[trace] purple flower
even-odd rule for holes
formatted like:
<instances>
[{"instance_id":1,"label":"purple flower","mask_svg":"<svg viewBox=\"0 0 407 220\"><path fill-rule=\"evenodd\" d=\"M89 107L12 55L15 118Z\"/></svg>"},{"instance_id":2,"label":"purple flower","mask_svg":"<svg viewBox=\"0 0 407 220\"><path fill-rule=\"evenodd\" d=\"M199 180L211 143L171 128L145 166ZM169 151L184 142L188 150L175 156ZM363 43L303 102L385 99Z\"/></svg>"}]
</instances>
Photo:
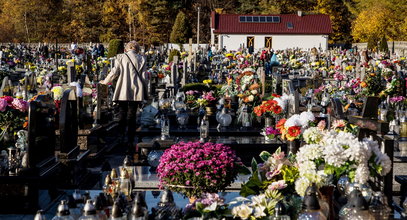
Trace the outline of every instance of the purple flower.
<instances>
[{"instance_id":1,"label":"purple flower","mask_svg":"<svg viewBox=\"0 0 407 220\"><path fill-rule=\"evenodd\" d=\"M272 127L267 127L265 133L266 131L266 135L279 135L280 133L279 129L275 129Z\"/></svg>"},{"instance_id":2,"label":"purple flower","mask_svg":"<svg viewBox=\"0 0 407 220\"><path fill-rule=\"evenodd\" d=\"M394 97L390 98L390 102L394 103L398 103L405 100L405 97L401 96L396 96L398 97Z\"/></svg>"},{"instance_id":3,"label":"purple flower","mask_svg":"<svg viewBox=\"0 0 407 220\"><path fill-rule=\"evenodd\" d=\"M6 100L2 98L0 98L0 111L3 112L5 111L7 106L8 106L8 104Z\"/></svg>"},{"instance_id":4,"label":"purple flower","mask_svg":"<svg viewBox=\"0 0 407 220\"><path fill-rule=\"evenodd\" d=\"M21 99L14 99L12 102L12 107L16 109L21 111L22 112L26 112L28 108L28 106L27 102Z\"/></svg>"}]
</instances>

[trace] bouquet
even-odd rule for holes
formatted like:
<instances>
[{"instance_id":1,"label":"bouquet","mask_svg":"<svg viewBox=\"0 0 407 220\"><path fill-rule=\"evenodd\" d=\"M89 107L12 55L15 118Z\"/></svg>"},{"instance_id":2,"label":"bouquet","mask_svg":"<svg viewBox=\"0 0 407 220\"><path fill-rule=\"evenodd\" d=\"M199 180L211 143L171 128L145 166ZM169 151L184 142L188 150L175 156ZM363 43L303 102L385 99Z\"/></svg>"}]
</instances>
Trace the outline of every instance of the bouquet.
<instances>
[{"instance_id":1,"label":"bouquet","mask_svg":"<svg viewBox=\"0 0 407 220\"><path fill-rule=\"evenodd\" d=\"M265 151L260 154L260 158L264 161L258 164L254 158L252 161L252 174L248 181L242 185L242 188L240 194L246 198L240 197L230 203L230 206L239 203L241 204L232 208L232 214L236 217L255 219L260 219L267 216L272 216L274 213L274 209L277 202L281 202L286 208L289 213L294 216L298 213L301 208L301 200L298 196L294 194L294 183L299 174L297 166L295 164L295 159L290 155L287 157L283 151L279 148L272 154Z\"/></svg>"},{"instance_id":2,"label":"bouquet","mask_svg":"<svg viewBox=\"0 0 407 220\"><path fill-rule=\"evenodd\" d=\"M366 138L361 141L353 134L348 132L331 130L323 132L316 132L314 127L304 131L304 137L306 133L308 138L304 138L308 144L300 148L296 156L297 161L299 168L300 177L296 182L296 190L299 195L304 195L306 187L315 182L319 187L327 183L328 175L332 175L337 180L342 176L347 176L351 182L356 182L362 184L366 184L370 177L381 176L386 175L391 169L391 162L389 157L380 151L379 144L370 138Z\"/></svg>"},{"instance_id":3,"label":"bouquet","mask_svg":"<svg viewBox=\"0 0 407 220\"><path fill-rule=\"evenodd\" d=\"M175 192L181 193L190 198L193 197L197 198L207 192L212 193L224 190L228 186L235 180L242 165L240 160L231 148L222 144L191 142L186 143L183 142L173 145L163 153L157 171L161 188L166 187Z\"/></svg>"},{"instance_id":4,"label":"bouquet","mask_svg":"<svg viewBox=\"0 0 407 220\"><path fill-rule=\"evenodd\" d=\"M259 117L265 115L265 116L278 115L282 113L283 112L283 108L277 103L277 101L270 99L271 100L263 101L261 105L255 107L254 109L254 113Z\"/></svg>"},{"instance_id":5,"label":"bouquet","mask_svg":"<svg viewBox=\"0 0 407 220\"><path fill-rule=\"evenodd\" d=\"M202 96L197 101L200 106L203 106L214 105L216 101L216 98L214 96L214 92L212 91L208 92L203 92Z\"/></svg>"},{"instance_id":6,"label":"bouquet","mask_svg":"<svg viewBox=\"0 0 407 220\"><path fill-rule=\"evenodd\" d=\"M0 140L2 140L7 132L14 136L17 131L22 129L25 121L25 117L27 116L28 104L26 101L8 96L0 97L0 129L2 130L0 136Z\"/></svg>"},{"instance_id":7,"label":"bouquet","mask_svg":"<svg viewBox=\"0 0 407 220\"><path fill-rule=\"evenodd\" d=\"M282 135L282 139L288 139L286 140L292 141L296 139L300 139L303 130L311 125L315 121L315 117L312 112L303 112L300 114L296 114L292 116L288 119L283 118L277 123L276 128L279 129Z\"/></svg>"}]
</instances>

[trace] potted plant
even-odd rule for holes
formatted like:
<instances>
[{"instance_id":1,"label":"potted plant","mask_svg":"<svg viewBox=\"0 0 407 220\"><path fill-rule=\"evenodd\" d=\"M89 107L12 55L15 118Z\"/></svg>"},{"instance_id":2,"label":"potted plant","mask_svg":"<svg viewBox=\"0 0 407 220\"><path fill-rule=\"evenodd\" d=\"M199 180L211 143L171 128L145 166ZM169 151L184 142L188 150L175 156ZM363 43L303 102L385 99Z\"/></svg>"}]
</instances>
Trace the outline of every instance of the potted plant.
<instances>
[{"instance_id":1,"label":"potted plant","mask_svg":"<svg viewBox=\"0 0 407 220\"><path fill-rule=\"evenodd\" d=\"M169 189L175 192L181 193L192 200L198 198L204 193L213 193L224 190L228 186L235 180L240 170L244 167L240 159L231 148L222 144L191 142L186 143L181 142L172 146L166 150L160 160L160 163L157 169L157 173L160 181L160 187Z\"/></svg>"}]
</instances>

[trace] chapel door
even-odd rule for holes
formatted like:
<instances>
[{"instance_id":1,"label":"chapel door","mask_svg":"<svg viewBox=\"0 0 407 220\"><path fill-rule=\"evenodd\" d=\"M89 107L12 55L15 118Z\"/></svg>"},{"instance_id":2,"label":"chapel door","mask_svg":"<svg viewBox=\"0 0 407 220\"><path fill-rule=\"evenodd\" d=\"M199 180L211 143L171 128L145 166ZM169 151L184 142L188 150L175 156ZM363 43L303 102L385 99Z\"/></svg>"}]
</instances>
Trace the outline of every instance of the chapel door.
<instances>
[{"instance_id":1,"label":"chapel door","mask_svg":"<svg viewBox=\"0 0 407 220\"><path fill-rule=\"evenodd\" d=\"M247 37L247 46L249 53L253 53L254 51L254 38L252 35L251 37Z\"/></svg>"},{"instance_id":2,"label":"chapel door","mask_svg":"<svg viewBox=\"0 0 407 220\"><path fill-rule=\"evenodd\" d=\"M267 48L271 49L272 47L272 37L265 37L265 48Z\"/></svg>"}]
</instances>

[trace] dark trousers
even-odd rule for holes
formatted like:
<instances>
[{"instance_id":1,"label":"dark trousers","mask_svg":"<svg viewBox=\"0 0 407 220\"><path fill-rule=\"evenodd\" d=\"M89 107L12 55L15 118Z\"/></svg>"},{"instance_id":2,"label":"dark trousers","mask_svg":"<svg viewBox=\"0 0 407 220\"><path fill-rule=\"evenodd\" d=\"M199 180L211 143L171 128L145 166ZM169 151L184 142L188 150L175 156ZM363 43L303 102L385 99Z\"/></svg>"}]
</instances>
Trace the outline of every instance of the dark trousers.
<instances>
[{"instance_id":1,"label":"dark trousers","mask_svg":"<svg viewBox=\"0 0 407 220\"><path fill-rule=\"evenodd\" d=\"M119 111L119 127L121 134L125 135L126 129L126 125L127 127L127 143L132 144L133 144L135 136L136 128L136 115L139 102L133 101L118 101Z\"/></svg>"}]
</instances>

